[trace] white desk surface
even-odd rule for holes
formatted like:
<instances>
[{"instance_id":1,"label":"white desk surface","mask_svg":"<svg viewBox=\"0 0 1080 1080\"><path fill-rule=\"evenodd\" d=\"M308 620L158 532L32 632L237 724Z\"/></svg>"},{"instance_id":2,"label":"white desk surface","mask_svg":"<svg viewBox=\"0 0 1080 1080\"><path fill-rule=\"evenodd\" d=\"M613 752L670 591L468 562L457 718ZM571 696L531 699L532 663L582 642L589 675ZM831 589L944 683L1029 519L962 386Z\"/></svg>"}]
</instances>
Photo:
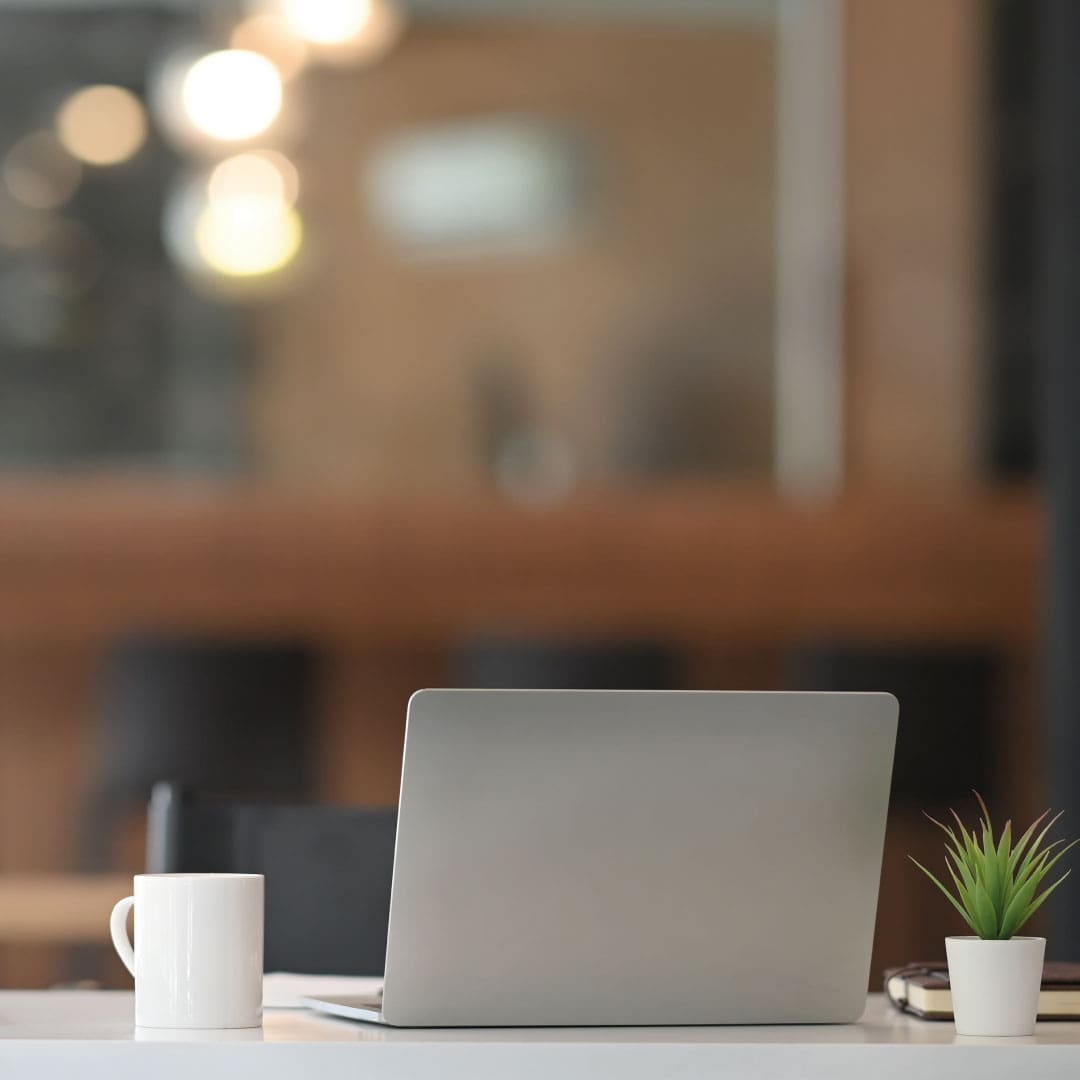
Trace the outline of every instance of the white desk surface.
<instances>
[{"instance_id":1,"label":"white desk surface","mask_svg":"<svg viewBox=\"0 0 1080 1080\"><path fill-rule=\"evenodd\" d=\"M952 1023L919 1021L896 1013L880 995L871 995L862 1022L845 1026L397 1030L325 1017L303 1010L266 1010L263 1028L250 1031L189 1032L134 1029L132 993L115 991L0 991L0 1077L144 1079L277 1078L315 1076L322 1080L361 1076L368 1080L457 1080L610 1077L638 1080L649 1078L736 1077L751 1080L818 1077L887 1080L937 1076L986 1080L1024 1075L1045 1080L1080 1077L1080 1023L1046 1023L1030 1038L986 1039L956 1037Z\"/></svg>"}]
</instances>

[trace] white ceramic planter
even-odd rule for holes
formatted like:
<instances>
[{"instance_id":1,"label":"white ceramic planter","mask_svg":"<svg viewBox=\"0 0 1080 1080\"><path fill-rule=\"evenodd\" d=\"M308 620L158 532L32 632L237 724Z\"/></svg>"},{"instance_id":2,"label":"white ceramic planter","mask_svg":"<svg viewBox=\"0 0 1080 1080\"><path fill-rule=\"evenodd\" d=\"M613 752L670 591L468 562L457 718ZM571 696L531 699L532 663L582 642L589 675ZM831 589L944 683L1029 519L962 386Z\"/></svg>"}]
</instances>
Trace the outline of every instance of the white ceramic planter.
<instances>
[{"instance_id":1,"label":"white ceramic planter","mask_svg":"<svg viewBox=\"0 0 1080 1080\"><path fill-rule=\"evenodd\" d=\"M1007 940L984 940L974 936L946 937L946 950L956 1030L961 1035L996 1036L1021 1036L1034 1034L1045 947L1045 937L1017 937Z\"/></svg>"}]
</instances>

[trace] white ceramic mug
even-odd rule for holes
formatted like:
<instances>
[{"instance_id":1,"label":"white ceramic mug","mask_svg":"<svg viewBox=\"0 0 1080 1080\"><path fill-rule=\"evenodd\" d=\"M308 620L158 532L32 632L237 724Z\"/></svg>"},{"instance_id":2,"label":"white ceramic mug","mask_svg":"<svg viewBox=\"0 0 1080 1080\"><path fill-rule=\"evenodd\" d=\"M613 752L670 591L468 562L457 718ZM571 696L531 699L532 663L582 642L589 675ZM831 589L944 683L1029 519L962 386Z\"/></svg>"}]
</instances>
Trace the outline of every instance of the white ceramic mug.
<instances>
[{"instance_id":1,"label":"white ceramic mug","mask_svg":"<svg viewBox=\"0 0 1080 1080\"><path fill-rule=\"evenodd\" d=\"M134 877L134 894L119 901L113 909L110 922L112 940L118 954L135 979L135 1025L156 1028L252 1028L262 1024L264 881L262 874L147 874ZM127 915L135 908L135 943L133 948L127 932Z\"/></svg>"}]
</instances>

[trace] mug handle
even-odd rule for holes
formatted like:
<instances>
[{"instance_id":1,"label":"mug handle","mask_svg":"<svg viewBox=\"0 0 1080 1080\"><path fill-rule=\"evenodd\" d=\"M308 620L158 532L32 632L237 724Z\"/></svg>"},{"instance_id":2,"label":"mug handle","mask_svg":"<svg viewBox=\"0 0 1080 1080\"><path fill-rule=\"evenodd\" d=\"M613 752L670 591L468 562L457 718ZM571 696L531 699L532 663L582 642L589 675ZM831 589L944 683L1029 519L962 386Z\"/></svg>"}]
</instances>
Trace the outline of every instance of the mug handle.
<instances>
[{"instance_id":1,"label":"mug handle","mask_svg":"<svg viewBox=\"0 0 1080 1080\"><path fill-rule=\"evenodd\" d=\"M110 918L110 929L112 942L119 957L133 977L135 976L135 954L127 930L127 918L135 903L135 896L128 896L117 902L113 908Z\"/></svg>"}]
</instances>

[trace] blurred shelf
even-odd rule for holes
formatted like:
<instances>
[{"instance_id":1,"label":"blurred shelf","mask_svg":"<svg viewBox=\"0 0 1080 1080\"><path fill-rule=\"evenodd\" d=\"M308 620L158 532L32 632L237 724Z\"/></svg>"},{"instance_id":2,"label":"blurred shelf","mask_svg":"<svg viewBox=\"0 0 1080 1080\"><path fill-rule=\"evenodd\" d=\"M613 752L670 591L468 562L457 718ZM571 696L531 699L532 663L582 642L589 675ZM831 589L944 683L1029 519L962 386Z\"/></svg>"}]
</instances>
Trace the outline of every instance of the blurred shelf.
<instances>
[{"instance_id":1,"label":"blurred shelf","mask_svg":"<svg viewBox=\"0 0 1080 1080\"><path fill-rule=\"evenodd\" d=\"M1029 642L1036 633L1041 519L1036 496L1026 491L990 491L950 500L850 496L829 504L790 503L761 490L677 489L648 494L606 493L536 512L486 498L377 503L252 486L81 481L0 484L0 637L16 640L105 636L146 629L253 634L302 634L329 641L432 642L493 630L775 641L858 635L897 639Z\"/></svg>"}]
</instances>

